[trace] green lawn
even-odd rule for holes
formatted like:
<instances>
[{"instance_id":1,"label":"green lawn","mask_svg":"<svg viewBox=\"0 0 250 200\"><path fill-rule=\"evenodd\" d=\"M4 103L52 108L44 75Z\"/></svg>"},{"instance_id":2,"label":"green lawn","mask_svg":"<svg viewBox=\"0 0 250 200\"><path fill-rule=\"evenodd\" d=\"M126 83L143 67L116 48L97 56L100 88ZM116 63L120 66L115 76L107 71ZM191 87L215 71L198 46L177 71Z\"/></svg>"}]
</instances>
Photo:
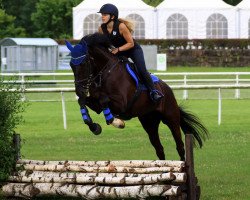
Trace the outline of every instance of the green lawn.
<instances>
[{"instance_id":1,"label":"green lawn","mask_svg":"<svg viewBox=\"0 0 250 200\"><path fill-rule=\"evenodd\" d=\"M68 129L64 131L63 127L62 112L60 98L60 94L31 94L27 95L27 99L45 99L60 100L55 102L30 102L24 114L25 123L18 127L17 132L21 134L22 140L22 157L26 159L59 160L112 160L157 159L153 148L150 143L146 134L137 119L127 121L125 129L119 130L105 124L103 115L98 115L92 112L91 115L95 121L101 124L103 131L101 135L97 136L93 135L82 122L78 104L73 93L65 94L67 100L66 104ZM220 126L217 125L218 94L217 90L205 90L189 91L189 100L182 100L182 95L183 91L174 91L179 103L183 104L200 118L207 127L210 133L210 137L205 143L203 149L195 149L195 171L202 189L201 196L201 200L227 200L231 199L250 200L250 174L249 170L250 162L250 155L249 151L250 143L250 92L248 88L241 91L241 100L233 99L235 90L222 90L222 122ZM161 139L168 159L178 160L179 158L175 149L175 145L171 134L168 128L162 125L159 130ZM187 71L191 72L206 71L250 71L250 67L242 68L212 68L200 67L194 68L186 67L169 67L167 72L180 72Z\"/></svg>"},{"instance_id":2,"label":"green lawn","mask_svg":"<svg viewBox=\"0 0 250 200\"><path fill-rule=\"evenodd\" d=\"M76 102L66 102L67 112L68 129L64 131L62 121L61 106L61 102L34 102L29 105L24 115L25 123L18 128L17 132L19 132L23 140L22 151L23 158L30 159L57 160L114 160L147 159L157 159L153 149L145 133L136 119L127 122L125 130L119 130L105 124L103 116L91 113L96 122L100 122L103 128L103 133L98 136L93 135L82 122L78 106ZM249 151L250 141L250 132L249 128L250 120L250 100L223 100L222 123L219 127L217 124L217 100L194 100L182 101L181 99L182 104L198 115L210 131L210 139L205 142L204 149L195 149L195 168L202 190L202 199L218 199L222 200L233 199L237 199L246 200L250 199L250 192L248 187L250 184L250 175L249 171L250 161ZM165 126L161 125L160 130L160 134L165 150L168 159L179 159L175 147L170 131Z\"/></svg>"}]
</instances>

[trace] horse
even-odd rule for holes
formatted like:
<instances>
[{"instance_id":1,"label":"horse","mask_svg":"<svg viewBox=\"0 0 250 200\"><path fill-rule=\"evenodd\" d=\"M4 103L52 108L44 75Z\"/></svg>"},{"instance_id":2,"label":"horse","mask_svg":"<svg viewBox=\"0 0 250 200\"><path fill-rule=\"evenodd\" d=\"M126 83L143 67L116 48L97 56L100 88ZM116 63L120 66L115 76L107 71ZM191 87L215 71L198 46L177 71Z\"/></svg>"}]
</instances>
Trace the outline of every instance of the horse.
<instances>
[{"instance_id":1,"label":"horse","mask_svg":"<svg viewBox=\"0 0 250 200\"><path fill-rule=\"evenodd\" d=\"M99 114L104 111L105 118L112 115L122 120L128 120L137 117L149 137L150 141L156 152L157 157L161 160L165 160L165 156L164 149L160 140L158 130L160 122L168 126L176 143L176 149L181 160L185 161L185 151L181 131L185 134L191 134L195 138L194 142L195 146L202 147L205 140L208 136L208 131L197 116L186 110L181 106L178 105L172 89L166 83L159 79L155 84L156 89L161 92L164 96L158 103L153 103L147 91L142 89L142 84L136 82L134 78L128 73L128 64L126 59L122 59L117 56L112 54L108 49L110 44L106 36L102 34L95 33L83 37L79 43L73 47L67 40L66 42L67 46L71 52L72 57L70 65L74 74L76 94L79 97L78 102L81 109L84 122L88 125L90 130L98 135L102 131L99 124L93 122L88 112L87 107Z\"/></svg>"}]
</instances>

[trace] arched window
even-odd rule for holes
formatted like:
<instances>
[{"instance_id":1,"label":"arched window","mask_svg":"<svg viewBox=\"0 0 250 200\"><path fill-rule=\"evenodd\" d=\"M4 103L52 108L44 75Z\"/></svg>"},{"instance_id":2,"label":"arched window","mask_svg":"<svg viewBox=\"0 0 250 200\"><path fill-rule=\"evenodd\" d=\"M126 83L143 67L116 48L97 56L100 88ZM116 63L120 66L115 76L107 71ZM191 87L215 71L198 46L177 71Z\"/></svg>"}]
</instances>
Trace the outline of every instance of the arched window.
<instances>
[{"instance_id":1,"label":"arched window","mask_svg":"<svg viewBox=\"0 0 250 200\"><path fill-rule=\"evenodd\" d=\"M144 39L145 37L145 22L144 20L140 15L136 14L131 14L129 15L125 18L130 19L135 22L135 29L133 35L134 38L137 39Z\"/></svg>"},{"instance_id":2,"label":"arched window","mask_svg":"<svg viewBox=\"0 0 250 200\"><path fill-rule=\"evenodd\" d=\"M213 14L207 19L206 26L206 37L209 38L228 38L228 23L226 17L225 18L222 14L216 13L214 14Z\"/></svg>"},{"instance_id":3,"label":"arched window","mask_svg":"<svg viewBox=\"0 0 250 200\"><path fill-rule=\"evenodd\" d=\"M83 27L83 35L91 34L98 31L98 28L101 24L102 23L100 15L96 14L92 14L88 15L84 20Z\"/></svg>"},{"instance_id":4,"label":"arched window","mask_svg":"<svg viewBox=\"0 0 250 200\"><path fill-rule=\"evenodd\" d=\"M248 38L250 38L250 19L249 17L248 24Z\"/></svg>"},{"instance_id":5,"label":"arched window","mask_svg":"<svg viewBox=\"0 0 250 200\"><path fill-rule=\"evenodd\" d=\"M176 14L171 15L167 20L166 29L166 37L169 39L186 38L188 38L188 21L186 17L184 15L176 13Z\"/></svg>"}]
</instances>

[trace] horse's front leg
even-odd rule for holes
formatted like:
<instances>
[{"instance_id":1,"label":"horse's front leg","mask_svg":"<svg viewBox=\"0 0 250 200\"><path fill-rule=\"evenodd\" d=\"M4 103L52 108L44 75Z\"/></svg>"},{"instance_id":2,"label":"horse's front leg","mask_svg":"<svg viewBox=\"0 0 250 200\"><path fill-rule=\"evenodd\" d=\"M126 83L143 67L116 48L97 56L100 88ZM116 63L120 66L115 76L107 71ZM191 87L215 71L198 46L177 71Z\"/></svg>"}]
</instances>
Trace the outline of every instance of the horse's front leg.
<instances>
[{"instance_id":1,"label":"horse's front leg","mask_svg":"<svg viewBox=\"0 0 250 200\"><path fill-rule=\"evenodd\" d=\"M101 127L98 123L94 123L89 114L87 107L85 105L85 99L84 99L80 97L78 100L79 106L80 104L80 109L84 123L89 126L90 131L97 135L101 133L102 132L102 128Z\"/></svg>"},{"instance_id":2,"label":"horse's front leg","mask_svg":"<svg viewBox=\"0 0 250 200\"><path fill-rule=\"evenodd\" d=\"M100 134L102 132L102 128L101 127L98 123L94 123L89 114L88 110L86 106L86 96L84 95L78 95L79 99L78 100L78 104L80 105L80 109L84 123L89 126L90 131L94 133L96 135Z\"/></svg>"},{"instance_id":3,"label":"horse's front leg","mask_svg":"<svg viewBox=\"0 0 250 200\"><path fill-rule=\"evenodd\" d=\"M124 128L125 126L125 125L124 121L118 118L114 117L110 109L108 104L109 102L109 98L105 95L101 95L100 98L100 104L102 108L103 112L107 125L111 125L110 124L117 128Z\"/></svg>"}]
</instances>

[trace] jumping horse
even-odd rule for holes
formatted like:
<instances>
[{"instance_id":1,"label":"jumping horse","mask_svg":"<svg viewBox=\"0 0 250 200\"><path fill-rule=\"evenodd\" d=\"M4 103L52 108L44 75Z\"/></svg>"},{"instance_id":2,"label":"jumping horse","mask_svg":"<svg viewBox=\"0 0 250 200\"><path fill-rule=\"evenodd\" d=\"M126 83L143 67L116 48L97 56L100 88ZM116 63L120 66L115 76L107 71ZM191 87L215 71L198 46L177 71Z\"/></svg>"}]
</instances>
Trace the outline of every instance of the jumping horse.
<instances>
[{"instance_id":1,"label":"jumping horse","mask_svg":"<svg viewBox=\"0 0 250 200\"><path fill-rule=\"evenodd\" d=\"M87 106L99 114L103 111L108 125L115 117L124 120L128 120L137 116L145 131L146 131L159 159L164 160L165 158L164 150L159 137L158 130L160 122L162 122L169 127L176 144L176 148L181 160L185 160L185 151L181 133L181 129L184 134L192 134L195 139L195 143L201 148L205 139L208 135L208 131L196 116L189 112L185 111L182 107L178 105L172 90L166 83L159 79L155 84L156 89L161 92L164 96L158 103L153 103L147 91L143 89L142 84L134 78L128 72L128 64L125 59L121 59L111 53L108 49L110 46L108 39L102 34L95 33L83 37L77 45L73 46L66 40L66 44L71 52L71 60L70 65L74 74L76 94L79 97L78 102L80 106L83 119L93 133L98 134L102 131L99 124L93 122L88 112Z\"/></svg>"}]
</instances>

